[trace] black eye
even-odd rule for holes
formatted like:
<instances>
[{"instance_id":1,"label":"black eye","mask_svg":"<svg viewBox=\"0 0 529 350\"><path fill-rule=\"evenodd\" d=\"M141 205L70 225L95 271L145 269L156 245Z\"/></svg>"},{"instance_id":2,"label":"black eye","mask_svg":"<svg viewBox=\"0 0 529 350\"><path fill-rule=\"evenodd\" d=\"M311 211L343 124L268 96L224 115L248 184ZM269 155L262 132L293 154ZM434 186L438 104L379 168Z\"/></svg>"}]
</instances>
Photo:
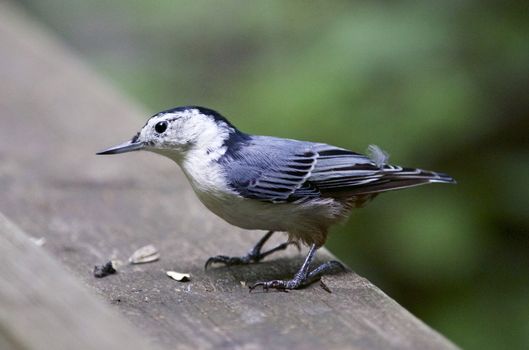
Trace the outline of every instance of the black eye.
<instances>
[{"instance_id":1,"label":"black eye","mask_svg":"<svg viewBox=\"0 0 529 350\"><path fill-rule=\"evenodd\" d=\"M165 132L167 128L167 122L165 121L161 121L156 124L154 128L156 132L160 134Z\"/></svg>"}]
</instances>

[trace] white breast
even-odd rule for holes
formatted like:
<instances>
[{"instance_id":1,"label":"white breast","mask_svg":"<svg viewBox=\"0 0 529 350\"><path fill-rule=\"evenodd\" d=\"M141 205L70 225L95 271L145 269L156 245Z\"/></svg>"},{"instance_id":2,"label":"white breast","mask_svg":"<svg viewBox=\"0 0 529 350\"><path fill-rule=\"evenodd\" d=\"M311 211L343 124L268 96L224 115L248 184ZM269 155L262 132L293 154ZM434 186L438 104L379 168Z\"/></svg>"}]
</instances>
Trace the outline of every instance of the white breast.
<instances>
[{"instance_id":1,"label":"white breast","mask_svg":"<svg viewBox=\"0 0 529 350\"><path fill-rule=\"evenodd\" d=\"M208 209L229 223L242 228L290 232L300 236L314 232L326 231L327 227L342 219L345 213L343 204L330 199L324 199L316 200L302 204L296 203L273 203L244 198L227 186L227 181L221 167L217 162L199 154L195 154L192 158L187 157L187 161L183 161L181 165L184 172L188 178L193 189L200 200Z\"/></svg>"}]
</instances>

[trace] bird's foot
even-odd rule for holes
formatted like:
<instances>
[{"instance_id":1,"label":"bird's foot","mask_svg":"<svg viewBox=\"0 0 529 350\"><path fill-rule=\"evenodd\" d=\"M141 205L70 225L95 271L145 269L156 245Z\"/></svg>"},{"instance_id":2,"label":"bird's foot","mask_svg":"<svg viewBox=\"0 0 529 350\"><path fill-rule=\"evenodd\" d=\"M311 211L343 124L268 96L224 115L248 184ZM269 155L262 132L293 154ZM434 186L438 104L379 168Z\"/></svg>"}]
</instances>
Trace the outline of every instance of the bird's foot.
<instances>
[{"instance_id":1,"label":"bird's foot","mask_svg":"<svg viewBox=\"0 0 529 350\"><path fill-rule=\"evenodd\" d=\"M249 286L249 291L251 292L255 289L260 286L266 291L270 289L275 289L279 291L288 292L288 290L300 289L320 279L325 274L337 271L346 271L347 269L343 264L337 261L330 261L322 264L313 270L305 274L301 269L291 280L283 280L261 281ZM326 291L331 292L324 283L322 286Z\"/></svg>"},{"instance_id":2,"label":"bird's foot","mask_svg":"<svg viewBox=\"0 0 529 350\"><path fill-rule=\"evenodd\" d=\"M281 250L285 250L289 245L295 245L300 249L299 243L295 242L285 242L267 251L263 252L260 252L261 246L257 246L252 249L247 255L240 257L232 257L221 255L211 257L206 261L205 266L205 270L212 264L216 263L223 264L226 266L242 265L259 262L267 256L273 253Z\"/></svg>"}]
</instances>

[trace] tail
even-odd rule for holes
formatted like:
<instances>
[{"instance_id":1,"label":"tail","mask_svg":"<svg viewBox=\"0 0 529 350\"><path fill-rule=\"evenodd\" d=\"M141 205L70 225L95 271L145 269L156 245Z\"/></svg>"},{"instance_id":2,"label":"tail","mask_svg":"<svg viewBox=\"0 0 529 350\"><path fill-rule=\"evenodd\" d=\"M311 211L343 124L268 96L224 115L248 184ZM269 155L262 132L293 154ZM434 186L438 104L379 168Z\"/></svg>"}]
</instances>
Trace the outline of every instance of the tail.
<instances>
[{"instance_id":1,"label":"tail","mask_svg":"<svg viewBox=\"0 0 529 350\"><path fill-rule=\"evenodd\" d=\"M455 179L444 173L430 171L421 169L409 168L403 168L399 166L388 165L389 155L376 145L369 145L368 150L369 158L381 169L376 180L361 186L354 191L354 195L372 194L417 186L430 183L443 183L456 184Z\"/></svg>"},{"instance_id":2,"label":"tail","mask_svg":"<svg viewBox=\"0 0 529 350\"><path fill-rule=\"evenodd\" d=\"M378 180L363 186L356 191L354 195L371 194L395 190L418 186L421 185L431 183L441 183L456 184L455 179L444 173L430 171L421 169L407 168L402 168L397 166L385 165L382 168L382 175Z\"/></svg>"}]
</instances>

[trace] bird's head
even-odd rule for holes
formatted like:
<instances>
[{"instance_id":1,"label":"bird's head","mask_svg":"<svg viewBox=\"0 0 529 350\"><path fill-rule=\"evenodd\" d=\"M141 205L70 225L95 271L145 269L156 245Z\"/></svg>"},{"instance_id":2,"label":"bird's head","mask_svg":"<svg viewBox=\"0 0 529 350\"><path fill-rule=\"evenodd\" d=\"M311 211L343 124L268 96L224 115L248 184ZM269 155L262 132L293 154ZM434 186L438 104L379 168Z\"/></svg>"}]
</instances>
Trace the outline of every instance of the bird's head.
<instances>
[{"instance_id":1,"label":"bird's head","mask_svg":"<svg viewBox=\"0 0 529 350\"><path fill-rule=\"evenodd\" d=\"M160 112L151 117L140 131L130 140L97 153L98 155L115 154L140 150L146 150L162 154L174 159L182 158L189 150L202 150L206 152L213 152L222 147L231 135L238 132L228 120L215 111L206 108L193 106L187 106L170 109Z\"/></svg>"}]
</instances>

